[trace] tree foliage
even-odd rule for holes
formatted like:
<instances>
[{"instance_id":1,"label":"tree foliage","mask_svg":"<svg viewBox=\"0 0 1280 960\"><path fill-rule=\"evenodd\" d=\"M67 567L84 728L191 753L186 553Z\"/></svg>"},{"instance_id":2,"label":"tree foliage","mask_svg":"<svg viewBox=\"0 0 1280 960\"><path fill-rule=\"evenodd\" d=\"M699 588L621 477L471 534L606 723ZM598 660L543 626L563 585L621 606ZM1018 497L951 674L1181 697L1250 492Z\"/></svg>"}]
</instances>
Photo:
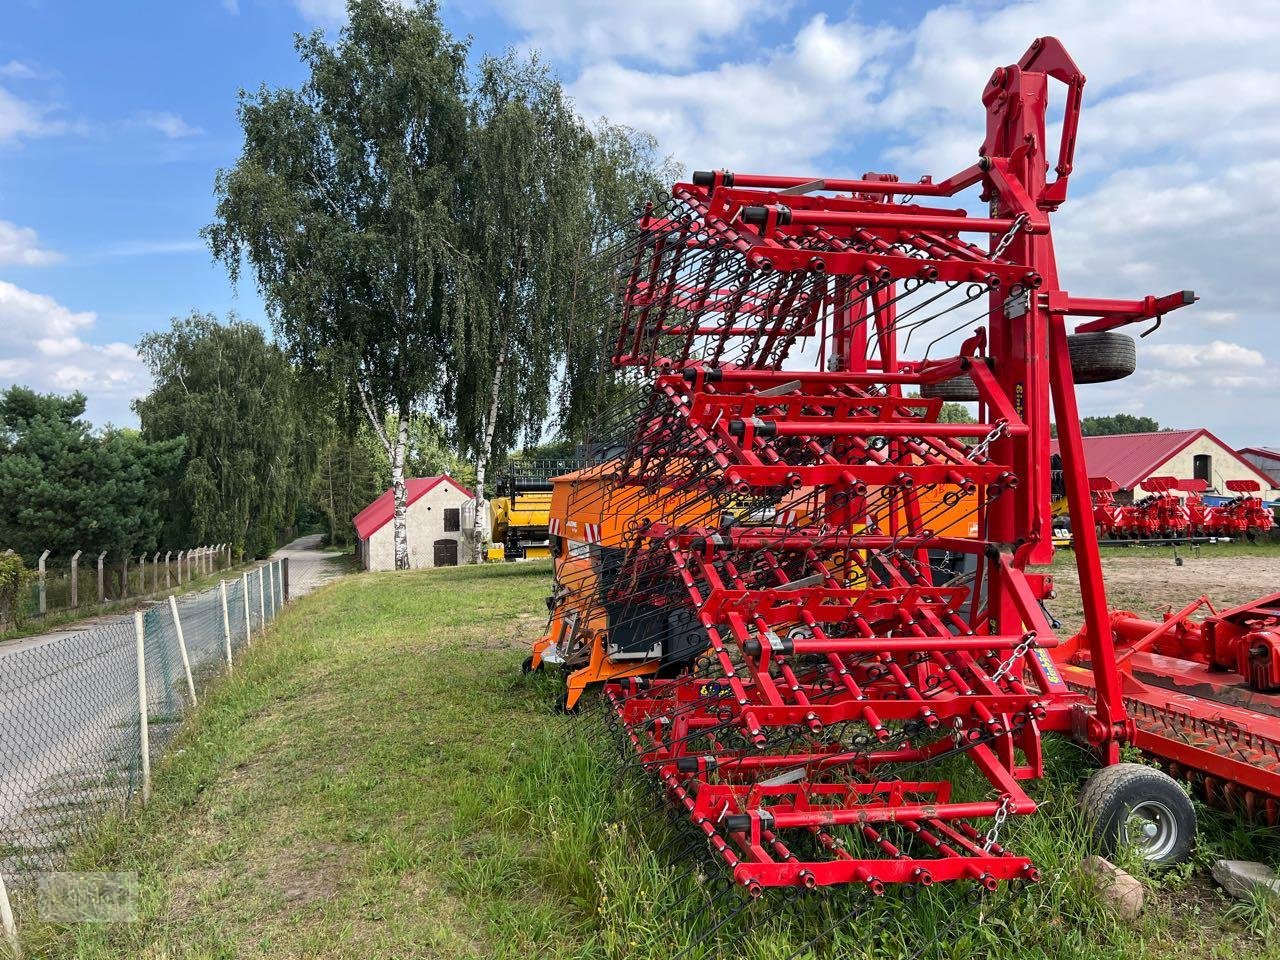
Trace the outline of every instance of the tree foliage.
<instances>
[{"instance_id":1,"label":"tree foliage","mask_svg":"<svg viewBox=\"0 0 1280 960\"><path fill-rule=\"evenodd\" d=\"M1083 436L1099 436L1153 432L1157 432L1164 428L1153 418L1122 413L1112 415L1085 417L1081 419L1081 431Z\"/></svg>"},{"instance_id":2,"label":"tree foliage","mask_svg":"<svg viewBox=\"0 0 1280 960\"><path fill-rule=\"evenodd\" d=\"M343 386L348 404L362 411L385 453L396 497L396 566L408 565L404 482L414 414L439 413L452 445L475 458L478 489L492 452L539 440L557 398L561 422L580 428L595 412L611 278L592 257L666 177L651 139L604 123L593 129L577 116L558 81L534 58L485 59L469 78L466 46L449 36L432 1L350 0L347 24L333 45L318 33L297 41L309 77L299 90L261 90L240 97L244 150L235 166L217 177L218 214L204 234L234 279L247 262L293 359Z\"/></svg>"},{"instance_id":3,"label":"tree foliage","mask_svg":"<svg viewBox=\"0 0 1280 960\"><path fill-rule=\"evenodd\" d=\"M150 440L186 439L169 525L171 542L226 542L252 555L265 555L275 546L278 532L293 525L300 501L309 493L325 418L323 405L317 402L280 347L268 342L259 326L233 319L224 325L211 315L196 314L173 321L169 330L146 335L138 347L155 380L152 391L133 405L141 421L143 437Z\"/></svg>"},{"instance_id":4,"label":"tree foliage","mask_svg":"<svg viewBox=\"0 0 1280 960\"><path fill-rule=\"evenodd\" d=\"M447 35L431 2L405 8L378 0L351 0L347 24L333 47L317 32L296 43L310 77L300 90L267 90L240 96L239 116L244 134L244 151L234 167L217 174L217 219L204 231L214 253L235 277L246 260L294 360L342 386L347 402L364 411L387 456L396 483L396 566L408 565L403 517L405 436L411 414L437 392L449 343L468 307L466 262L456 246L458 194L467 156L466 47ZM391 414L397 427L390 435L383 424Z\"/></svg>"},{"instance_id":5,"label":"tree foliage","mask_svg":"<svg viewBox=\"0 0 1280 960\"><path fill-rule=\"evenodd\" d=\"M331 544L342 546L351 544L354 539L353 518L384 490L389 483L382 478L386 465L386 458L371 430L366 426L355 425L333 430L321 449L311 492L311 504L324 516Z\"/></svg>"},{"instance_id":6,"label":"tree foliage","mask_svg":"<svg viewBox=\"0 0 1280 960\"><path fill-rule=\"evenodd\" d=\"M44 549L63 560L79 549L91 556L105 550L114 557L130 556L159 547L172 476L182 456L184 441L179 437L153 442L131 430L109 429L95 435L83 417L86 397L78 393L68 397L41 394L15 385L0 395L0 548L12 548L32 565Z\"/></svg>"}]
</instances>

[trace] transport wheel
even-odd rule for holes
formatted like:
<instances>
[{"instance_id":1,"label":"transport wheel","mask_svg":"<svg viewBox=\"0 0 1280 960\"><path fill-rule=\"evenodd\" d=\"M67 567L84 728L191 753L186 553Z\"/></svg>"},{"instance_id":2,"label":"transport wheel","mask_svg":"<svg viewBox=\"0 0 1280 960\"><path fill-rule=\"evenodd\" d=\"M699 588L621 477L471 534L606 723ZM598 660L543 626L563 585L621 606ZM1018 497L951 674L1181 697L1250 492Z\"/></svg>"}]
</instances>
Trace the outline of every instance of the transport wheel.
<instances>
[{"instance_id":1,"label":"transport wheel","mask_svg":"<svg viewBox=\"0 0 1280 960\"><path fill-rule=\"evenodd\" d=\"M1191 854L1196 832L1196 817L1191 801L1176 781L1161 771L1141 764L1120 763L1099 770L1090 777L1080 795L1079 804L1091 825L1094 839L1103 854L1110 858L1128 848L1150 863L1160 865L1173 865L1185 861Z\"/></svg>"},{"instance_id":2,"label":"transport wheel","mask_svg":"<svg viewBox=\"0 0 1280 960\"><path fill-rule=\"evenodd\" d=\"M571 708L568 707L568 693L566 692L557 699L555 706L555 712L562 714L575 715L579 713L581 706L581 699Z\"/></svg>"},{"instance_id":3,"label":"transport wheel","mask_svg":"<svg viewBox=\"0 0 1280 960\"><path fill-rule=\"evenodd\" d=\"M920 390L921 397L928 398L939 398L945 401L958 402L971 402L979 400L979 394L976 386L970 377L962 375L930 384L922 384Z\"/></svg>"},{"instance_id":4,"label":"transport wheel","mask_svg":"<svg viewBox=\"0 0 1280 960\"><path fill-rule=\"evenodd\" d=\"M1136 369L1137 357L1135 339L1124 334L1105 331L1069 335L1067 339L1074 380L1077 384L1104 383L1122 379L1132 374Z\"/></svg>"},{"instance_id":5,"label":"transport wheel","mask_svg":"<svg viewBox=\"0 0 1280 960\"><path fill-rule=\"evenodd\" d=\"M543 670L543 664L539 663L538 667L534 669L533 662L533 657L529 656L522 662L521 669L522 674L528 674L532 672Z\"/></svg>"}]
</instances>

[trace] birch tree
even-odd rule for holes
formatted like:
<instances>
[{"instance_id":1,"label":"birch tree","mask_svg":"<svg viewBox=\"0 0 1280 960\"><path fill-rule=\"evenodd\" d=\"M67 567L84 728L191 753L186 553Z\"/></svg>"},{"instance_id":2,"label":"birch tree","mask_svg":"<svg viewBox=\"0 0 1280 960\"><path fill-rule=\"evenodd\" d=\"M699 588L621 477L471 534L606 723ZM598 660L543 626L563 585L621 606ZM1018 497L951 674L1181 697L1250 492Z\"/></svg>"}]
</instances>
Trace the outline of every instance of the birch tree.
<instances>
[{"instance_id":1,"label":"birch tree","mask_svg":"<svg viewBox=\"0 0 1280 960\"><path fill-rule=\"evenodd\" d=\"M559 380L559 419L574 424L595 411L590 386L596 382L607 323L603 291L612 288L613 276L592 260L598 247L641 196L653 195L660 181L651 139L602 122L594 131L576 113L560 85L535 56L525 60L514 54L482 62L471 102L471 124L461 239L473 268L471 305L455 334L449 401L459 444L474 457L477 506L472 534L476 563L485 555L487 474L494 459L520 442L537 443L548 421Z\"/></svg>"},{"instance_id":2,"label":"birch tree","mask_svg":"<svg viewBox=\"0 0 1280 960\"><path fill-rule=\"evenodd\" d=\"M244 137L243 152L234 167L217 173L217 214L204 237L235 280L247 263L293 361L338 385L347 403L366 418L386 458L392 479L396 568L408 568L405 467L411 416L438 395L449 347L467 311L468 284L465 258L458 247L459 185L464 174L468 120L465 46L445 32L435 4L422 0L406 7L381 0L350 0L348 23L331 46L320 32L298 39L297 48L310 77L300 88L241 93L238 114Z\"/></svg>"}]
</instances>

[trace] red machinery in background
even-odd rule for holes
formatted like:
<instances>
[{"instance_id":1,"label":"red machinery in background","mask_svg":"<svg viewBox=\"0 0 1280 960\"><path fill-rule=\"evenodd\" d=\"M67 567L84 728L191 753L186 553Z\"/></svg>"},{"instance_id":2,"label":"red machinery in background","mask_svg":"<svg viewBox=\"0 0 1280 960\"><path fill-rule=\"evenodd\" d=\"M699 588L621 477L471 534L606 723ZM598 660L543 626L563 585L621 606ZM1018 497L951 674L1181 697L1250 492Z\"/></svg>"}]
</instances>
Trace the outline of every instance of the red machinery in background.
<instances>
[{"instance_id":1,"label":"red machinery in background","mask_svg":"<svg viewBox=\"0 0 1280 960\"><path fill-rule=\"evenodd\" d=\"M609 680L604 691L609 711L635 760L737 883L755 895L767 888L973 880L984 886L1036 876L1034 864L999 840L1004 821L1038 809L1023 784L1044 775L1043 735L1060 733L1092 748L1105 766L1105 786L1085 793L1105 848L1131 838L1152 860L1177 861L1189 851L1195 816L1178 784L1151 768L1119 763L1121 745L1136 742L1136 706L1165 709L1134 691L1146 680L1116 659L1132 628L1108 614L1077 409L1076 384L1119 379L1134 370L1135 342L1117 330L1195 302L1190 290L1130 301L1072 296L1059 282L1049 216L1067 199L1084 78L1056 38L1038 39L1017 63L995 70L982 94L988 128L976 164L940 181L874 173L853 180L701 171L643 211L621 250L613 362L619 393L631 398L600 430L596 514L636 516L620 548L560 541L554 547L592 558L586 595L559 583L551 603L574 606L576 621L607 624L601 650L658 660L657 670ZM1056 421L1086 628L1064 646L1041 607L1053 580L1034 568L1053 559L1049 440ZM1204 644L1206 671L1242 663L1224 653L1271 643L1253 614L1231 614ZM1049 155L1045 117L1051 80L1066 87L1061 142ZM943 400L976 402L977 423L942 422Z\"/></svg>"},{"instance_id":2,"label":"red machinery in background","mask_svg":"<svg viewBox=\"0 0 1280 960\"><path fill-rule=\"evenodd\" d=\"M1275 525L1275 517L1256 494L1261 491L1261 484L1253 479L1227 480L1223 485L1236 496L1223 504L1210 508L1207 525L1210 532L1228 536L1246 536L1251 539L1260 533L1268 531Z\"/></svg>"}]
</instances>

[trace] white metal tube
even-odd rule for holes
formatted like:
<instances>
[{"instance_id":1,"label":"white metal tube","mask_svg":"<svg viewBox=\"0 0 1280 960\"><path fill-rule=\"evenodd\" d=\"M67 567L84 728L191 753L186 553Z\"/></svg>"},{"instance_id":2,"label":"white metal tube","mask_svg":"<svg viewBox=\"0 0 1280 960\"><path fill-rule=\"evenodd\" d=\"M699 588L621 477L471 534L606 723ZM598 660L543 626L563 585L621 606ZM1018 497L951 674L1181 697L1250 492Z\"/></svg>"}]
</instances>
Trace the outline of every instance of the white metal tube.
<instances>
[{"instance_id":1,"label":"white metal tube","mask_svg":"<svg viewBox=\"0 0 1280 960\"><path fill-rule=\"evenodd\" d=\"M149 744L149 699L145 661L145 621L143 612L137 611L135 616L136 656L139 705L140 754L143 804L148 803L151 795L151 778Z\"/></svg>"},{"instance_id":2,"label":"white metal tube","mask_svg":"<svg viewBox=\"0 0 1280 960\"><path fill-rule=\"evenodd\" d=\"M225 653L229 674L232 670L233 662L230 629L226 581L220 579L219 587L221 604L224 638Z\"/></svg>"},{"instance_id":3,"label":"white metal tube","mask_svg":"<svg viewBox=\"0 0 1280 960\"><path fill-rule=\"evenodd\" d=\"M10 951L15 960L20 960L22 954L15 921L2 873L0 873L0 926L3 930Z\"/></svg>"},{"instance_id":4,"label":"white metal tube","mask_svg":"<svg viewBox=\"0 0 1280 960\"><path fill-rule=\"evenodd\" d=\"M177 637L189 692L192 706L196 706L198 702L186 644L175 597L171 595L169 599L170 610Z\"/></svg>"},{"instance_id":5,"label":"white metal tube","mask_svg":"<svg viewBox=\"0 0 1280 960\"><path fill-rule=\"evenodd\" d=\"M246 648L250 644L251 640L251 619L249 595L249 589L248 572L242 573L242 591L244 611L245 635Z\"/></svg>"}]
</instances>

